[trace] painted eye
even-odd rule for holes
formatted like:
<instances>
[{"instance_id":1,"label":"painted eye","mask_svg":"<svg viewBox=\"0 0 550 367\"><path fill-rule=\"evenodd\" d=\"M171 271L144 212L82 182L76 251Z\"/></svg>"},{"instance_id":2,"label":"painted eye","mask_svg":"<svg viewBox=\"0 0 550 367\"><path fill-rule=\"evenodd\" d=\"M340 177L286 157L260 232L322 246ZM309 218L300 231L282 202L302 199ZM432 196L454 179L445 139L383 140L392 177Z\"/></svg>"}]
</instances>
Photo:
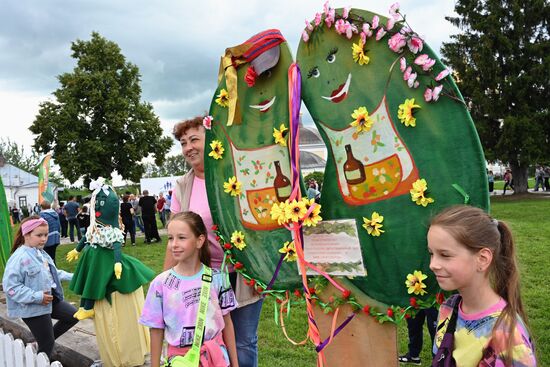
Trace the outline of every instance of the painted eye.
<instances>
[{"instance_id":1,"label":"painted eye","mask_svg":"<svg viewBox=\"0 0 550 367\"><path fill-rule=\"evenodd\" d=\"M272 76L272 72L270 68L269 70L266 71L265 74L266 77L269 78Z\"/></svg>"},{"instance_id":2,"label":"painted eye","mask_svg":"<svg viewBox=\"0 0 550 367\"><path fill-rule=\"evenodd\" d=\"M310 78L312 77L317 78L320 76L320 72L318 68L319 67L313 67L308 73L307 77Z\"/></svg>"},{"instance_id":3,"label":"painted eye","mask_svg":"<svg viewBox=\"0 0 550 367\"><path fill-rule=\"evenodd\" d=\"M334 63L336 59L336 55L334 53L329 55L328 55L326 59L327 62L330 63Z\"/></svg>"},{"instance_id":4,"label":"painted eye","mask_svg":"<svg viewBox=\"0 0 550 367\"><path fill-rule=\"evenodd\" d=\"M100 202L100 206L104 206L105 202L106 201L102 200Z\"/></svg>"}]
</instances>

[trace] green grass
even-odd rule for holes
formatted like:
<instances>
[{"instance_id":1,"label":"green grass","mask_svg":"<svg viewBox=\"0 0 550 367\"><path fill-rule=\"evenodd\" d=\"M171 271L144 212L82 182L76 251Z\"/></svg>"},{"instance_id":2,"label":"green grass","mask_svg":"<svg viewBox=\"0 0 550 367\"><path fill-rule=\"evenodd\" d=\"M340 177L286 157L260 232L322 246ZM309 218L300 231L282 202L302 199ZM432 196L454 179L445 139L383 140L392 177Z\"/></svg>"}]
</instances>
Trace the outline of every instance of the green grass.
<instances>
[{"instance_id":1,"label":"green grass","mask_svg":"<svg viewBox=\"0 0 550 367\"><path fill-rule=\"evenodd\" d=\"M492 214L497 218L510 224L515 236L522 280L522 297L529 319L532 336L537 348L538 362L539 366L550 366L550 318L546 316L550 302L550 257L548 253L550 234L549 216L550 210L550 200L543 197L532 198L534 195L515 195L507 197L492 197ZM304 346L295 347L287 341L281 329L274 321L273 301L267 298L263 307L259 331L259 366L285 366L302 367L315 365L316 355L311 342ZM136 257L157 272L161 272L165 248L163 244L145 245L142 237L138 237L137 247L124 247L125 253ZM291 317L286 323L286 328L290 338L296 341L302 341L305 337L307 325L304 307L292 307ZM66 254L74 246L65 245L58 248L57 258L59 267L71 271L75 269L75 263L67 264L64 258ZM406 324L398 326L398 349L401 354L407 351L407 337ZM431 347L428 334L425 329L425 342L421 356L424 366L429 366L431 359ZM78 303L78 297L66 290L67 298ZM163 237L163 243L167 241Z\"/></svg>"}]
</instances>

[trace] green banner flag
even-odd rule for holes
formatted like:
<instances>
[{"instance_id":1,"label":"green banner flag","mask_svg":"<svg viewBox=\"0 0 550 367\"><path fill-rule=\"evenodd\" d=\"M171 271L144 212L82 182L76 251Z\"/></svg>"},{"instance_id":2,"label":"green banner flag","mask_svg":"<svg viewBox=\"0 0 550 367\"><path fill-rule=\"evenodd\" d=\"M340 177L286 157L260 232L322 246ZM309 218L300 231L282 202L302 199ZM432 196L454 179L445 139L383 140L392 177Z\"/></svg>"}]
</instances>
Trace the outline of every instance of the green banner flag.
<instances>
[{"instance_id":1,"label":"green banner flag","mask_svg":"<svg viewBox=\"0 0 550 367\"><path fill-rule=\"evenodd\" d=\"M10 214L8 209L7 198L5 192L3 183L0 177L0 266L4 267L6 263L9 256L12 240L12 227L10 219Z\"/></svg>"},{"instance_id":2,"label":"green banner flag","mask_svg":"<svg viewBox=\"0 0 550 367\"><path fill-rule=\"evenodd\" d=\"M42 200L46 200L51 203L54 198L52 187L49 183L49 173L51 154L47 154L42 160L39 166L38 189L38 203L42 203Z\"/></svg>"}]
</instances>

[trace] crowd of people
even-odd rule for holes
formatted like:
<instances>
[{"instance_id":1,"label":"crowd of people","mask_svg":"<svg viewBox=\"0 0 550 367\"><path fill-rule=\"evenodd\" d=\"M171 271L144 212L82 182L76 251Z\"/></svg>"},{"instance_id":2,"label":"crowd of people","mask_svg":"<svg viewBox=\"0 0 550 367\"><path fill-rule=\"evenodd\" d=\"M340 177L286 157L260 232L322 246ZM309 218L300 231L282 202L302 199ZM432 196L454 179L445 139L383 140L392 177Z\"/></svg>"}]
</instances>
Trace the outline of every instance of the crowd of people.
<instances>
[{"instance_id":1,"label":"crowd of people","mask_svg":"<svg viewBox=\"0 0 550 367\"><path fill-rule=\"evenodd\" d=\"M156 213L168 234L163 270L150 284L139 322L150 329L151 343L151 367L161 367L163 343L167 343L166 357L174 366L199 357L203 366L258 366L258 340L257 333L263 299L252 287L245 286L242 278L232 267L222 268L224 252L213 231L213 221L206 190L204 157L205 131L200 117L177 123L173 134L181 145L184 158L191 169L177 180L174 190L153 198L146 189L139 198L129 192L121 197L120 214L124 229L124 242L129 232L131 244L135 245L136 227L145 233L145 243L161 241L157 226ZM512 235L507 225L479 209L464 205L446 209L432 218L427 237L430 266L442 290L457 292L443 303L439 311L429 307L408 321L409 335L409 352L397 358L400 362L420 365L423 325L426 319L433 346L434 366L469 365L499 366L510 365L536 366L536 359L519 290L519 274ZM24 219L18 231L4 275L3 284L6 292L9 316L22 318L36 338L39 350L51 355L55 339L72 327L77 321L71 317L74 307L64 301L60 280L71 276L56 269L55 251L62 237L69 235L74 242L74 231L80 240L89 221L90 208L71 197L65 204L54 210L48 202L42 202L39 215ZM320 189L313 179L308 182L307 196L316 199L320 197ZM504 182L512 186L511 172ZM480 325L471 334L472 325ZM51 318L60 320L52 326ZM39 264L32 269L26 265Z\"/></svg>"}]
</instances>

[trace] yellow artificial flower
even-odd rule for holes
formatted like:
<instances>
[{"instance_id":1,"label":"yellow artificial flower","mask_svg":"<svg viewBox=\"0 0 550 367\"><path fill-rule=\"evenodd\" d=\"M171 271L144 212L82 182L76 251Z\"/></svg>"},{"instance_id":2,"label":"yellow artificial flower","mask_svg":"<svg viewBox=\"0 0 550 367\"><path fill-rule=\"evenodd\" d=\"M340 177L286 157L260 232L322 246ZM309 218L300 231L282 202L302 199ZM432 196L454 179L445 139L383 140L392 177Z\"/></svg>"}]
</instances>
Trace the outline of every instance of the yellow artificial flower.
<instances>
[{"instance_id":1,"label":"yellow artificial flower","mask_svg":"<svg viewBox=\"0 0 550 367\"><path fill-rule=\"evenodd\" d=\"M232 234L231 239L231 243L238 249L242 251L246 246L245 239L245 235L240 231L234 231Z\"/></svg>"},{"instance_id":2,"label":"yellow artificial flower","mask_svg":"<svg viewBox=\"0 0 550 367\"><path fill-rule=\"evenodd\" d=\"M349 124L353 127L356 127L356 130L358 133L367 132L370 130L374 122L369 115L366 107L360 107L354 111L350 116L355 119Z\"/></svg>"},{"instance_id":3,"label":"yellow artificial flower","mask_svg":"<svg viewBox=\"0 0 550 367\"><path fill-rule=\"evenodd\" d=\"M405 283L408 289L408 294L423 295L427 293L427 291L423 289L427 287L422 281L428 277L420 271L416 270L412 274L408 274Z\"/></svg>"},{"instance_id":4,"label":"yellow artificial flower","mask_svg":"<svg viewBox=\"0 0 550 367\"><path fill-rule=\"evenodd\" d=\"M303 198L302 199L302 203L303 201L306 208L306 215L309 210L311 206L315 205L312 211L305 217L303 221L303 225L308 226L316 226L318 222L322 220L322 219L321 215L320 217L321 205L317 204L314 199L307 199L307 197Z\"/></svg>"},{"instance_id":5,"label":"yellow artificial flower","mask_svg":"<svg viewBox=\"0 0 550 367\"><path fill-rule=\"evenodd\" d=\"M220 94L218 94L216 99L215 102L222 107L226 108L229 104L229 96L228 92L224 89L220 89Z\"/></svg>"},{"instance_id":6,"label":"yellow artificial flower","mask_svg":"<svg viewBox=\"0 0 550 367\"><path fill-rule=\"evenodd\" d=\"M373 211L371 219L364 217L363 218L364 224L362 225L367 231L369 235L374 236L379 236L383 233L386 232L380 228L384 227L382 223L384 219L383 215L382 217L379 213Z\"/></svg>"},{"instance_id":7,"label":"yellow artificial flower","mask_svg":"<svg viewBox=\"0 0 550 367\"><path fill-rule=\"evenodd\" d=\"M303 218L306 213L307 212L306 207L303 201L298 201L294 200L286 205L285 206L285 214L287 221L290 221L297 222Z\"/></svg>"},{"instance_id":8,"label":"yellow artificial flower","mask_svg":"<svg viewBox=\"0 0 550 367\"><path fill-rule=\"evenodd\" d=\"M275 143L285 147L287 146L286 138L287 134L288 128L286 128L284 124L280 124L280 131L275 128L273 128L274 132L273 131L273 136L275 139Z\"/></svg>"},{"instance_id":9,"label":"yellow artificial flower","mask_svg":"<svg viewBox=\"0 0 550 367\"><path fill-rule=\"evenodd\" d=\"M413 109L421 108L419 105L415 104L415 99L413 98L411 99L406 99L404 103L399 106L398 113L398 117L402 123L406 126L410 126L415 127L416 125L416 119L413 115L414 112Z\"/></svg>"},{"instance_id":10,"label":"yellow artificial flower","mask_svg":"<svg viewBox=\"0 0 550 367\"><path fill-rule=\"evenodd\" d=\"M212 149L213 150L209 153L209 157L210 156L217 160L220 159L221 159L225 149L224 149L222 144L221 142L217 140L213 140L210 144L210 146Z\"/></svg>"},{"instance_id":11,"label":"yellow artificial flower","mask_svg":"<svg viewBox=\"0 0 550 367\"><path fill-rule=\"evenodd\" d=\"M427 189L427 183L425 179L419 179L413 183L413 187L410 191L411 196L411 200L415 202L418 205L425 207L429 204L434 202L434 198L429 198L425 196Z\"/></svg>"},{"instance_id":12,"label":"yellow artificial flower","mask_svg":"<svg viewBox=\"0 0 550 367\"><path fill-rule=\"evenodd\" d=\"M359 40L359 44L353 43L352 48L352 52L353 60L360 65L366 65L370 62L370 58L365 54L364 47L362 40Z\"/></svg>"},{"instance_id":13,"label":"yellow artificial flower","mask_svg":"<svg viewBox=\"0 0 550 367\"><path fill-rule=\"evenodd\" d=\"M279 248L279 253L281 253L286 254L284 258L284 260L289 262L296 261L297 257L295 245L294 241L288 242L290 241L285 242L283 246L280 250Z\"/></svg>"},{"instance_id":14,"label":"yellow artificial flower","mask_svg":"<svg viewBox=\"0 0 550 367\"><path fill-rule=\"evenodd\" d=\"M281 225L287 222L285 208L288 203L288 200L284 202L278 202L273 204L270 213L272 221L273 220L277 220L278 224Z\"/></svg>"},{"instance_id":15,"label":"yellow artificial flower","mask_svg":"<svg viewBox=\"0 0 550 367\"><path fill-rule=\"evenodd\" d=\"M224 182L224 192L231 194L231 196L239 196L241 193L241 182L237 181L237 179L234 175L233 177L229 178L228 182Z\"/></svg>"}]
</instances>

